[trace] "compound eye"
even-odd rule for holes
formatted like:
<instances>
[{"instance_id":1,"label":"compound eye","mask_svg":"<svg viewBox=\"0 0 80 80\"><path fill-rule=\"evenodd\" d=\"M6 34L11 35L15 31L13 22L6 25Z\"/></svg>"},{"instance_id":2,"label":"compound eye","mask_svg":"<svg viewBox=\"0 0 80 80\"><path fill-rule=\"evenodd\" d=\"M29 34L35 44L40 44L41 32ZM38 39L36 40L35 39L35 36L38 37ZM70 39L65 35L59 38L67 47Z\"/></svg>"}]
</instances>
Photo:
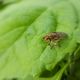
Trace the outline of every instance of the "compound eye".
<instances>
[{"instance_id":1,"label":"compound eye","mask_svg":"<svg viewBox=\"0 0 80 80\"><path fill-rule=\"evenodd\" d=\"M50 40L49 36L46 36L42 38L46 41L50 41Z\"/></svg>"},{"instance_id":2,"label":"compound eye","mask_svg":"<svg viewBox=\"0 0 80 80\"><path fill-rule=\"evenodd\" d=\"M46 37L46 40L49 40L49 37Z\"/></svg>"}]
</instances>

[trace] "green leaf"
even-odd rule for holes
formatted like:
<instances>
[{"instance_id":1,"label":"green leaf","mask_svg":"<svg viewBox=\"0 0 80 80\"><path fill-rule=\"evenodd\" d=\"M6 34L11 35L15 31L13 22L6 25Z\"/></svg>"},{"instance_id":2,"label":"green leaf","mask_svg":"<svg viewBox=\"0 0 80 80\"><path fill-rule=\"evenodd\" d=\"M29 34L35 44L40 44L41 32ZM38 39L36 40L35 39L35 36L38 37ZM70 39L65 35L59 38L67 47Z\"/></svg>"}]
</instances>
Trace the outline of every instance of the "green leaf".
<instances>
[{"instance_id":1,"label":"green leaf","mask_svg":"<svg viewBox=\"0 0 80 80\"><path fill-rule=\"evenodd\" d=\"M29 75L30 75L33 77L37 76L38 77L45 69L50 70L52 70L66 55L71 54L72 54L77 45L76 44L76 40L74 39L73 32L74 32L77 25L76 21L78 20L74 7L68 1L64 0L60 1L61 0L34 0L30 1L24 0L9 6L5 9L0 12L0 63L0 79L5 78L12 78L14 77L21 78L19 77L23 78ZM51 33L49 32L65 32L68 36L69 37L65 39L60 42L61 47L57 46L59 47L54 48L53 46L52 50L48 44L43 40L43 38L47 33ZM57 74L56 78L58 75L62 75L63 69Z\"/></svg>"},{"instance_id":2,"label":"green leaf","mask_svg":"<svg viewBox=\"0 0 80 80\"><path fill-rule=\"evenodd\" d=\"M64 65L54 76L49 78L45 78L35 79L36 80L61 80L61 78L64 72L68 66L68 63Z\"/></svg>"},{"instance_id":3,"label":"green leaf","mask_svg":"<svg viewBox=\"0 0 80 80\"><path fill-rule=\"evenodd\" d=\"M70 0L75 10L76 16L77 14L77 19L78 19L76 23L77 23L76 30L74 32L74 36L77 42L80 43L80 36L79 38L80 34L80 9L79 4L80 6L80 1L78 0Z\"/></svg>"}]
</instances>

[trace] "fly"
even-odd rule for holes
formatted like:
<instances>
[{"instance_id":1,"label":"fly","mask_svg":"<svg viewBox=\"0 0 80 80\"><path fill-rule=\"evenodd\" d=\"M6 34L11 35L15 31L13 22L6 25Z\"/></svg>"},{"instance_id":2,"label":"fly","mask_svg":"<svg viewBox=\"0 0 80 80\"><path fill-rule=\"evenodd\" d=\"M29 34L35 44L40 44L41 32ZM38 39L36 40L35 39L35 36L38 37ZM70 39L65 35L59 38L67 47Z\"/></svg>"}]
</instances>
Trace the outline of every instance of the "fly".
<instances>
[{"instance_id":1,"label":"fly","mask_svg":"<svg viewBox=\"0 0 80 80\"><path fill-rule=\"evenodd\" d=\"M58 43L59 42L64 39L68 36L66 33L62 32L51 32L53 33L49 33L43 37L44 40L49 43L49 44L52 48L51 43L53 43L53 46L56 46Z\"/></svg>"}]
</instances>

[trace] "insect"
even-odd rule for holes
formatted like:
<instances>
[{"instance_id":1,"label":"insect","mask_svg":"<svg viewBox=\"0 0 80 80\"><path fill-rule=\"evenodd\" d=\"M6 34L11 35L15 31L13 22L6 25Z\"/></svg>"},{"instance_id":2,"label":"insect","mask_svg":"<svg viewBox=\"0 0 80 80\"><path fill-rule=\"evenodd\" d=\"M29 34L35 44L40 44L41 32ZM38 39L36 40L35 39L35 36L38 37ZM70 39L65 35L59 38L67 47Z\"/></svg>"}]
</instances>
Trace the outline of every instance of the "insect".
<instances>
[{"instance_id":1,"label":"insect","mask_svg":"<svg viewBox=\"0 0 80 80\"><path fill-rule=\"evenodd\" d=\"M44 40L49 43L50 47L52 42L53 42L53 46L56 46L58 43L59 42L64 39L68 36L66 33L62 32L51 32L53 33L49 33L43 37Z\"/></svg>"}]
</instances>

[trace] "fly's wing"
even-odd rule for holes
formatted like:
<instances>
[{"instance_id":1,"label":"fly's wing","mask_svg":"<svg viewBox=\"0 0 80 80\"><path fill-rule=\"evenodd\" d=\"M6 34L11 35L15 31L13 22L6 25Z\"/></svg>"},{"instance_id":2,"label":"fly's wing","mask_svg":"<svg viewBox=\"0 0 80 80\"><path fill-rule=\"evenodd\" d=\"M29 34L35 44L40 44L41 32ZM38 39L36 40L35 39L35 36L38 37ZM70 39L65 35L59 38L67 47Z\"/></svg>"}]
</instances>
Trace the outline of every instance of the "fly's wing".
<instances>
[{"instance_id":1,"label":"fly's wing","mask_svg":"<svg viewBox=\"0 0 80 80\"><path fill-rule=\"evenodd\" d=\"M58 32L59 37L60 35L60 40L62 40L68 38L68 37L67 33L62 32Z\"/></svg>"}]
</instances>

